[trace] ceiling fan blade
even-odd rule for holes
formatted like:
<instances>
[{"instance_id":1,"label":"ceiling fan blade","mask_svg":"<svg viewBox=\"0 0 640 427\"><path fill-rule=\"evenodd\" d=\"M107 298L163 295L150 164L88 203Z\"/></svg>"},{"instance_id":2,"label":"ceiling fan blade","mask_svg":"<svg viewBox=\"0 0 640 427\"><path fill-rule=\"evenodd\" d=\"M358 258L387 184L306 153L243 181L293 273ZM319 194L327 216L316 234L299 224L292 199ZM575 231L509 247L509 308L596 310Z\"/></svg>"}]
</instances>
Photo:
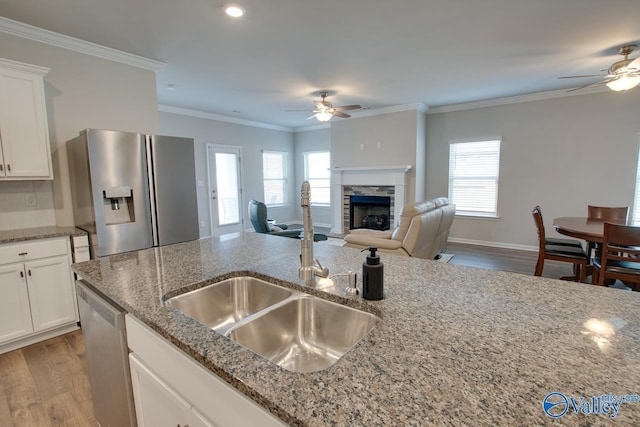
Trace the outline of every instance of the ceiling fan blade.
<instances>
[{"instance_id":1,"label":"ceiling fan blade","mask_svg":"<svg viewBox=\"0 0 640 427\"><path fill-rule=\"evenodd\" d=\"M335 116L343 118L347 118L352 117L349 115L341 112L336 110L335 112L334 110L332 114Z\"/></svg>"},{"instance_id":2,"label":"ceiling fan blade","mask_svg":"<svg viewBox=\"0 0 640 427\"><path fill-rule=\"evenodd\" d=\"M558 79L563 79L578 78L582 78L601 77L607 77L603 75L600 74L598 75L593 74L595 75L584 75L570 76L566 76L558 77Z\"/></svg>"},{"instance_id":3,"label":"ceiling fan blade","mask_svg":"<svg viewBox=\"0 0 640 427\"><path fill-rule=\"evenodd\" d=\"M567 93L573 92L587 87L595 85L600 85L605 84L610 80L605 80L603 81L590 83L568 90Z\"/></svg>"},{"instance_id":4,"label":"ceiling fan blade","mask_svg":"<svg viewBox=\"0 0 640 427\"><path fill-rule=\"evenodd\" d=\"M350 110L360 109L363 108L359 105L346 105L348 106L344 106L334 107L335 110L341 111Z\"/></svg>"},{"instance_id":5,"label":"ceiling fan blade","mask_svg":"<svg viewBox=\"0 0 640 427\"><path fill-rule=\"evenodd\" d=\"M316 117L316 114L314 114L308 117L307 118L306 120L308 120Z\"/></svg>"},{"instance_id":6,"label":"ceiling fan blade","mask_svg":"<svg viewBox=\"0 0 640 427\"><path fill-rule=\"evenodd\" d=\"M640 57L634 60L629 64L628 64L627 68L634 69L640 71Z\"/></svg>"}]
</instances>

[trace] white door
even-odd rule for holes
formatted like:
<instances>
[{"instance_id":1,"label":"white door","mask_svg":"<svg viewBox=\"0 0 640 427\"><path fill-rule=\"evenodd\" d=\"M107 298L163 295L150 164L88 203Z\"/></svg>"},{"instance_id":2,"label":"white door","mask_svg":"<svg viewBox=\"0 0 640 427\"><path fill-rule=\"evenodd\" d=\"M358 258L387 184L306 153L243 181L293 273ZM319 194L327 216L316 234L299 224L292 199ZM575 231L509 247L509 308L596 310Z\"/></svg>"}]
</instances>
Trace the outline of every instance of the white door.
<instances>
[{"instance_id":1,"label":"white door","mask_svg":"<svg viewBox=\"0 0 640 427\"><path fill-rule=\"evenodd\" d=\"M77 314L74 302L73 282L69 265L69 259L66 255L49 258L25 263L25 269L27 278L29 298L33 322L33 328L35 332L77 321Z\"/></svg>"},{"instance_id":2,"label":"white door","mask_svg":"<svg viewBox=\"0 0 640 427\"><path fill-rule=\"evenodd\" d=\"M211 227L213 236L219 236L225 234L243 231L243 224L244 212L242 200L241 157L240 147L207 144L207 157L209 184L210 216Z\"/></svg>"},{"instance_id":3,"label":"white door","mask_svg":"<svg viewBox=\"0 0 640 427\"><path fill-rule=\"evenodd\" d=\"M0 268L0 343L12 340L29 334L33 331L25 273L24 264L15 264L1 267Z\"/></svg>"},{"instance_id":4,"label":"white door","mask_svg":"<svg viewBox=\"0 0 640 427\"><path fill-rule=\"evenodd\" d=\"M153 373L134 355L129 355L130 367L138 427L174 426L183 427L208 427L212 425L202 418L192 413L192 405L186 401L174 390Z\"/></svg>"}]
</instances>

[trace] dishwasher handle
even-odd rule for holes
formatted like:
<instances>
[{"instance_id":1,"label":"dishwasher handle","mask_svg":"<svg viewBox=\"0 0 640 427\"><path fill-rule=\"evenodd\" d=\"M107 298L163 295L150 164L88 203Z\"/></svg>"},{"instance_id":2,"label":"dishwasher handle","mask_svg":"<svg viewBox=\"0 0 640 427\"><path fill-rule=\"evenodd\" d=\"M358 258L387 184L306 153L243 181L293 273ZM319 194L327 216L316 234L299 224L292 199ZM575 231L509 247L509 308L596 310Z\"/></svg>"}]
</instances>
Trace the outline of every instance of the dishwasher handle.
<instances>
[{"instance_id":1,"label":"dishwasher handle","mask_svg":"<svg viewBox=\"0 0 640 427\"><path fill-rule=\"evenodd\" d=\"M125 330L125 322L124 318L125 310L121 308L97 293L83 280L78 280L76 283L76 291L79 303L81 300L87 304L93 311L118 330Z\"/></svg>"}]
</instances>

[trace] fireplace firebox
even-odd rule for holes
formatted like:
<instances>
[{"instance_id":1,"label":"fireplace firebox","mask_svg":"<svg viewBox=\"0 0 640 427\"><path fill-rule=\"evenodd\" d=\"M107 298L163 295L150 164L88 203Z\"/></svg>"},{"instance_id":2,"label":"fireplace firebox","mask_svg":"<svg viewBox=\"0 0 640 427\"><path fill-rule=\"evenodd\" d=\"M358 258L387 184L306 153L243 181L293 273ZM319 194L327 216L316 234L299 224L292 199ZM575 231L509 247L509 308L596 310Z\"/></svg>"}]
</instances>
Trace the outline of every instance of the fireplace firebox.
<instances>
[{"instance_id":1,"label":"fireplace firebox","mask_svg":"<svg viewBox=\"0 0 640 427\"><path fill-rule=\"evenodd\" d=\"M390 230L391 201L391 197L375 196L351 195L349 198L349 229L359 229L363 228L377 230Z\"/></svg>"}]
</instances>

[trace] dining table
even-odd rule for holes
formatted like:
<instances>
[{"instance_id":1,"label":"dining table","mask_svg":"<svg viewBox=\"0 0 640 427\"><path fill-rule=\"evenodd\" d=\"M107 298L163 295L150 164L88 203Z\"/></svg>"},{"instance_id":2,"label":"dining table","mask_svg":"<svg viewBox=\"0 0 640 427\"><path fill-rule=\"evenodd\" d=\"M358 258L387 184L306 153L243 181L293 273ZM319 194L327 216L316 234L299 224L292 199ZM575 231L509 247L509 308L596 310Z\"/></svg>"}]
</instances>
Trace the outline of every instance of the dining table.
<instances>
[{"instance_id":1,"label":"dining table","mask_svg":"<svg viewBox=\"0 0 640 427\"><path fill-rule=\"evenodd\" d=\"M553 224L554 228L558 233L586 241L587 245L587 255L591 258L593 250L603 244L604 240L604 223L610 223L622 225L640 226L640 221L636 221L629 219L625 221L604 220L600 219L593 219L586 217L558 217L553 220ZM593 265L587 266L587 276L592 275L593 269ZM608 285L612 282L604 282Z\"/></svg>"},{"instance_id":2,"label":"dining table","mask_svg":"<svg viewBox=\"0 0 640 427\"><path fill-rule=\"evenodd\" d=\"M554 228L558 233L579 239L584 240L588 243L595 244L599 244L603 243L604 235L604 225L606 222L616 224L625 225L640 226L640 222L632 220L623 221L601 220L597 220L586 217L559 217L554 219L553 224Z\"/></svg>"}]
</instances>

